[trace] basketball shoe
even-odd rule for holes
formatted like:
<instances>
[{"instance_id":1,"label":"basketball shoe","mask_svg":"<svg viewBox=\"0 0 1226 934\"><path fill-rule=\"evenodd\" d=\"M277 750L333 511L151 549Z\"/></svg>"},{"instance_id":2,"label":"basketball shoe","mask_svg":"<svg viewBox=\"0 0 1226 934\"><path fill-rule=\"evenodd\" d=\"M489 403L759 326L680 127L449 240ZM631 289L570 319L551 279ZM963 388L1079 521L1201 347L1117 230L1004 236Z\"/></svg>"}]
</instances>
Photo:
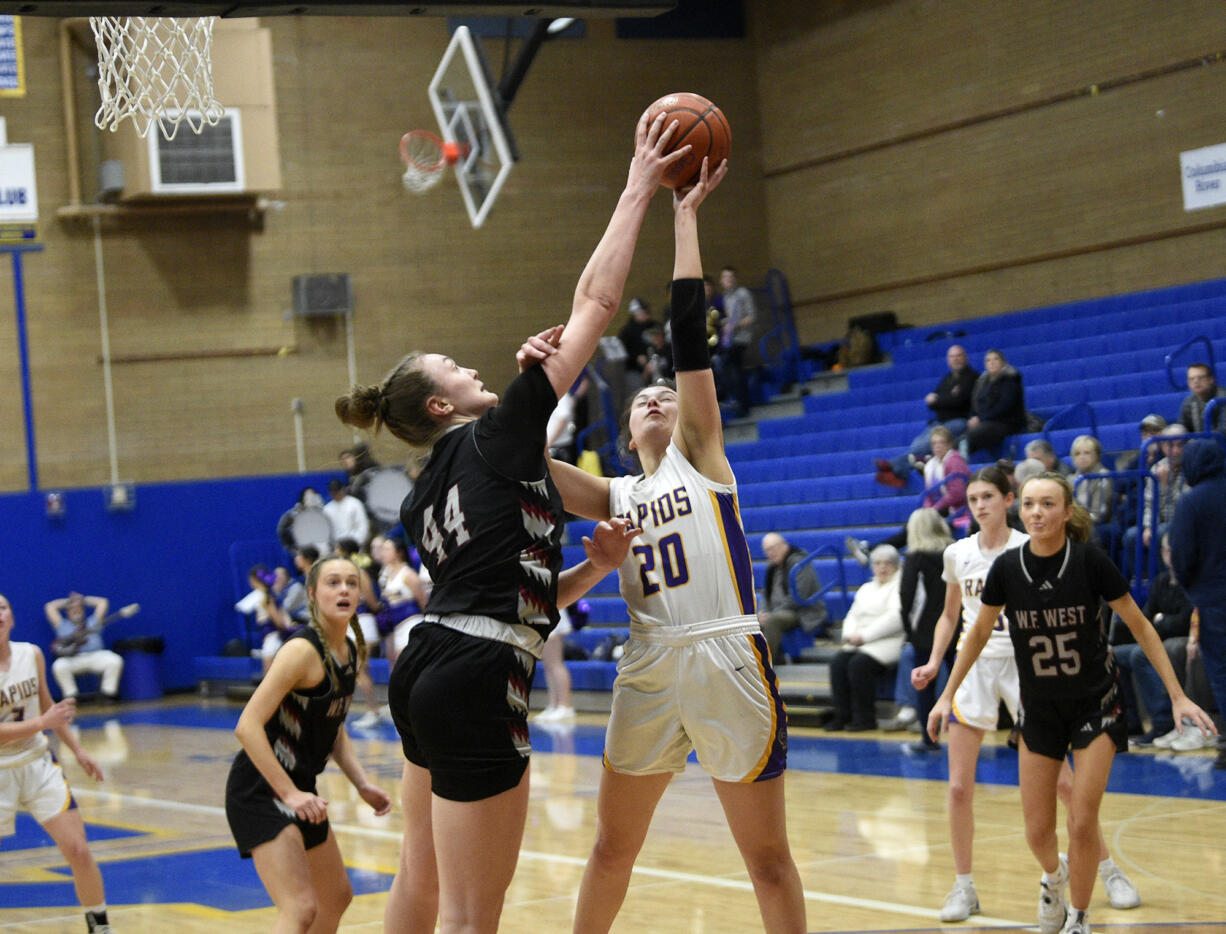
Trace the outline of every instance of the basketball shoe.
<instances>
[{"instance_id":1,"label":"basketball shoe","mask_svg":"<svg viewBox=\"0 0 1226 934\"><path fill-rule=\"evenodd\" d=\"M1069 909L1063 928L1062 928L1059 934L1091 934L1091 929L1088 917L1088 912Z\"/></svg>"},{"instance_id":2,"label":"basketball shoe","mask_svg":"<svg viewBox=\"0 0 1226 934\"><path fill-rule=\"evenodd\" d=\"M1038 911L1038 924L1041 934L1058 934L1064 925L1066 917L1065 887L1067 883L1068 875L1065 863L1061 860L1057 877L1053 882L1041 881L1041 888Z\"/></svg>"},{"instance_id":3,"label":"basketball shoe","mask_svg":"<svg viewBox=\"0 0 1226 934\"><path fill-rule=\"evenodd\" d=\"M1112 863L1106 869L1100 868L1100 875L1112 907L1121 910L1136 908L1141 905L1141 898L1137 889L1119 867Z\"/></svg>"},{"instance_id":4,"label":"basketball shoe","mask_svg":"<svg viewBox=\"0 0 1226 934\"><path fill-rule=\"evenodd\" d=\"M940 921L945 922L964 921L972 914L980 913L980 906L975 886L971 883L964 885L957 884L947 896L940 913Z\"/></svg>"}]
</instances>

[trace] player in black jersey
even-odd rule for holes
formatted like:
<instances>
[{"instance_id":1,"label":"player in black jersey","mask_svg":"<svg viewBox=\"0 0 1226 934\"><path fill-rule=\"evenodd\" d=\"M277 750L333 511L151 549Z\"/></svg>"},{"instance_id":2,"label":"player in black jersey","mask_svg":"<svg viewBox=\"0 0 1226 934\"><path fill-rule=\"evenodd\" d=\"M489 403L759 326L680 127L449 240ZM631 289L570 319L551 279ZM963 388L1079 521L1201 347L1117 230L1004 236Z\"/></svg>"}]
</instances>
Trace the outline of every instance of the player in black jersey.
<instances>
[{"instance_id":1,"label":"player in black jersey","mask_svg":"<svg viewBox=\"0 0 1226 934\"><path fill-rule=\"evenodd\" d=\"M1022 484L1020 513L1031 540L997 558L984 582L981 611L965 638L946 687L927 723L934 740L949 716L954 692L986 643L999 612L1005 611L1019 671L1022 709L1022 734L1019 750L1019 780L1028 844L1044 871L1039 906L1039 928L1046 934L1091 934L1087 914L1099 854L1098 813L1115 752L1127 750L1127 727L1120 700L1116 670L1099 607L1103 599L1122 618L1158 672L1171 698L1175 721L1189 716L1206 734L1215 730L1211 719L1183 693L1156 631L1137 606L1122 575L1100 549L1087 545L1093 522L1083 507L1075 503L1070 483L1059 473L1044 472ZM1073 792L1068 808L1068 866L1061 865L1056 829L1057 781L1070 748L1073 756Z\"/></svg>"},{"instance_id":2,"label":"player in black jersey","mask_svg":"<svg viewBox=\"0 0 1226 934\"><path fill-rule=\"evenodd\" d=\"M516 353L521 372L500 399L482 385L477 373L440 354L410 353L377 386L357 387L336 402L341 421L364 428L385 426L400 440L430 453L400 516L434 582L422 621L414 627L389 679L389 702L407 760L401 785L406 829L399 868L384 912L388 932L433 932L437 915L443 933L496 931L505 893L514 872L527 811L529 740L526 705L537 659L558 618L557 606L571 603L622 562L634 530L621 518L600 524L585 545L588 560L561 573L562 502L546 466L546 424L561 395L573 384L617 312L643 218L666 169L692 149L687 145L668 155L665 151L678 123L643 118L638 123L628 181L607 228L579 280L568 324L543 331Z\"/></svg>"},{"instance_id":3,"label":"player in black jersey","mask_svg":"<svg viewBox=\"0 0 1226 934\"><path fill-rule=\"evenodd\" d=\"M307 573L310 625L286 641L275 655L271 666L244 709L235 731L243 747L232 765L226 788L226 814L241 855L253 858L259 876L278 910L277 930L334 932L353 895L337 843L327 819L327 800L317 795L316 778L331 757L377 815L387 814L391 806L390 794L367 780L343 726L354 690L357 669L364 657L364 643L355 617L359 598L359 569L347 559L329 555L318 560ZM347 637L352 628L356 641Z\"/></svg>"}]
</instances>

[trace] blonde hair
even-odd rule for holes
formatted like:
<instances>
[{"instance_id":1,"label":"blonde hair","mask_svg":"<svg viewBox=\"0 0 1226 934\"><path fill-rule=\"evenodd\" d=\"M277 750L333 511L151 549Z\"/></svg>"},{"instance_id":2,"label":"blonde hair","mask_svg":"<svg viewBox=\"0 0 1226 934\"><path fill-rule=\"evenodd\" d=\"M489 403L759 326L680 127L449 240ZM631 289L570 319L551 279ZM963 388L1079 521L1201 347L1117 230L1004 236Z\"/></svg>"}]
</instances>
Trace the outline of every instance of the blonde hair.
<instances>
[{"instance_id":1,"label":"blonde hair","mask_svg":"<svg viewBox=\"0 0 1226 934\"><path fill-rule=\"evenodd\" d=\"M942 553L954 540L946 522L937 510L929 507L922 507L912 512L906 524L906 541L909 554L919 552L931 552Z\"/></svg>"},{"instance_id":2,"label":"blonde hair","mask_svg":"<svg viewBox=\"0 0 1226 934\"><path fill-rule=\"evenodd\" d=\"M337 416L343 423L363 429L372 429L376 434L384 425L396 437L413 447L430 448L444 429L444 425L432 417L427 410L427 400L440 389L422 368L423 353L414 350L402 358L377 385L355 385L344 395L336 399L334 407Z\"/></svg>"},{"instance_id":3,"label":"blonde hair","mask_svg":"<svg viewBox=\"0 0 1226 934\"><path fill-rule=\"evenodd\" d=\"M1093 519L1087 509L1075 500L1072 486L1064 475L1053 471L1045 471L1027 479L1019 489L1019 497L1027 484L1039 480L1047 480L1057 483L1062 489L1065 508L1072 507L1072 512L1066 524L1066 535L1074 541L1084 543L1091 538L1094 528Z\"/></svg>"},{"instance_id":4,"label":"blonde hair","mask_svg":"<svg viewBox=\"0 0 1226 934\"><path fill-rule=\"evenodd\" d=\"M1085 472L1090 473L1100 472L1102 465L1102 446L1098 439L1092 435L1084 434L1078 436L1074 439L1070 448L1070 456L1076 455L1079 448L1088 448L1093 452L1094 458L1093 462Z\"/></svg>"},{"instance_id":5,"label":"blonde hair","mask_svg":"<svg viewBox=\"0 0 1226 934\"><path fill-rule=\"evenodd\" d=\"M306 577L306 586L308 594L308 625L315 632L321 643L325 668L333 693L339 688L334 657L329 649L322 622L319 616L314 594L323 565L330 561L343 561L352 565L361 574L360 570L350 558L335 553L331 553L320 558L313 563ZM353 634L358 653L355 668L360 668L366 663L367 655L366 643L355 611L350 617L348 623L349 629Z\"/></svg>"}]
</instances>

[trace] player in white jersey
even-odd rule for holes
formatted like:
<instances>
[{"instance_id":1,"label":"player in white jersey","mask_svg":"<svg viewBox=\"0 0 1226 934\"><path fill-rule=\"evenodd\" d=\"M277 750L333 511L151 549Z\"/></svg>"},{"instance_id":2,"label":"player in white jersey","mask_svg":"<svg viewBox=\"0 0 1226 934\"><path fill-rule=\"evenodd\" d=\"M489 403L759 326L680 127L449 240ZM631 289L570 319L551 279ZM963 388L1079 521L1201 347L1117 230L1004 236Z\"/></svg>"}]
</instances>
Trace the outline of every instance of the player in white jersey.
<instances>
[{"instance_id":1,"label":"player in white jersey","mask_svg":"<svg viewBox=\"0 0 1226 934\"><path fill-rule=\"evenodd\" d=\"M1003 614L999 617L984 651L957 693L947 739L949 779L948 811L956 881L941 910L941 921L959 921L980 910L972 875L974 824L973 798L977 760L985 731L996 729L999 705L1003 701L1016 721L1018 713L1019 680L1011 642ZM980 595L989 570L999 554L1028 540L1025 534L1007 526L1007 511L1014 499L1011 482L1003 470L991 465L976 472L967 487L967 503L981 531L947 547L944 553L945 608L935 627L931 654L927 662L912 672L912 684L920 690L936 677L957 624L961 620L965 629L976 619L981 605Z\"/></svg>"},{"instance_id":2,"label":"player in white jersey","mask_svg":"<svg viewBox=\"0 0 1226 934\"><path fill-rule=\"evenodd\" d=\"M640 459L643 475L612 480L599 478L557 461L550 466L568 511L591 518L627 517L644 531L619 569L620 585L631 617L630 636L618 667L597 806L597 837L581 884L574 930L586 934L608 931L625 897L629 878L655 808L673 775L683 770L691 748L710 776L752 880L766 932L798 934L806 929L803 888L788 846L782 777L786 755L786 720L765 640L758 627L749 551L739 517L735 479L724 452L720 413L709 357L696 209L726 173L726 163L711 172L705 162L699 184L674 198L676 255L669 314L678 386L647 386L634 397L628 410L629 450Z\"/></svg>"},{"instance_id":3,"label":"player in white jersey","mask_svg":"<svg viewBox=\"0 0 1226 934\"><path fill-rule=\"evenodd\" d=\"M46 680L46 665L41 649L32 643L10 641L15 618L8 600L0 594L0 837L14 833L16 809L23 808L36 818L61 851L71 870L76 894L85 911L89 932L108 934L113 930L108 923L102 875L87 845L83 822L58 761L50 751L44 731L51 729L74 754L85 773L99 782L103 777L100 767L82 748L68 728L75 713L75 699L69 698L53 704Z\"/></svg>"},{"instance_id":4,"label":"player in white jersey","mask_svg":"<svg viewBox=\"0 0 1226 934\"><path fill-rule=\"evenodd\" d=\"M1004 612L1000 613L982 651L955 694L948 730L949 808L950 835L956 874L955 886L947 896L941 911L941 921L960 921L981 910L972 874L974 830L974 789L977 760L985 732L996 728L1000 702L1004 702L1012 717L1018 721L1020 697L1019 675ZM1028 541L1029 535L1007 526L1007 511L1014 499L1011 482L1005 472L991 465L975 472L967 489L967 502L981 532L951 544L945 551L943 578L947 584L945 608L934 632L932 653L927 663L912 672L912 683L920 689L936 677L957 622L963 622L958 649L982 607L981 594L989 571L999 555ZM1141 903L1134 886L1112 862L1099 829L1103 878L1115 879L1107 886L1115 907L1130 908ZM1066 800L1072 789L1071 770L1066 762L1060 781L1060 796Z\"/></svg>"}]
</instances>

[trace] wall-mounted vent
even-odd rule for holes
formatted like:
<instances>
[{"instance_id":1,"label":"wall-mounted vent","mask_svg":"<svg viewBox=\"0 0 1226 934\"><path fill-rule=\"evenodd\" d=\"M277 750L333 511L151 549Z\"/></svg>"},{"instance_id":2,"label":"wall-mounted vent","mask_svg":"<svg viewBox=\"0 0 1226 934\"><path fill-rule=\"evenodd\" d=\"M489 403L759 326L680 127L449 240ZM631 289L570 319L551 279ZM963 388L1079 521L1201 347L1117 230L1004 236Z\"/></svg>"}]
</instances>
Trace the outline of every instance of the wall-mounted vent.
<instances>
[{"instance_id":1,"label":"wall-mounted vent","mask_svg":"<svg viewBox=\"0 0 1226 934\"><path fill-rule=\"evenodd\" d=\"M156 194L179 194L240 193L246 190L243 153L241 111L236 108L227 108L223 117L215 126L204 125L200 133L180 132L169 142L156 130L148 135L150 175L150 190Z\"/></svg>"}]
</instances>

